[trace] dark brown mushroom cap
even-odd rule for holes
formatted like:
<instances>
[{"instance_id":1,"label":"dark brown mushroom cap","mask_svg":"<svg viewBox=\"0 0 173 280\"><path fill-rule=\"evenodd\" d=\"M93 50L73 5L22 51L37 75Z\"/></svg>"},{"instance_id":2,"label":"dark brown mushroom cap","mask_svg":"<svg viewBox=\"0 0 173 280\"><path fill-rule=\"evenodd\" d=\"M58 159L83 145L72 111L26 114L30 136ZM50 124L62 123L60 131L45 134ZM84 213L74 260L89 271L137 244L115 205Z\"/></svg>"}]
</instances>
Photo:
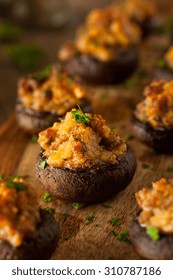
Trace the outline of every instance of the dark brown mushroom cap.
<instances>
[{"instance_id":1,"label":"dark brown mushroom cap","mask_svg":"<svg viewBox=\"0 0 173 280\"><path fill-rule=\"evenodd\" d=\"M55 122L61 117L64 117L61 115L57 115L56 113L50 112L40 112L30 108L24 106L20 101L21 100L17 100L16 107L16 117L18 125L26 131L32 134L36 134L44 130L50 126ZM83 99L81 103L81 107L82 109L85 113L93 111L92 110L91 105L89 101L85 99Z\"/></svg>"},{"instance_id":2,"label":"dark brown mushroom cap","mask_svg":"<svg viewBox=\"0 0 173 280\"><path fill-rule=\"evenodd\" d=\"M0 242L0 260L40 260L49 259L51 256L56 247L59 237L60 233L59 230L59 226L55 219L51 214L46 211L41 209L40 212L41 217L41 221L38 225L36 234L33 238L29 238L25 239L22 245L18 247L14 247L8 243L4 242Z\"/></svg>"},{"instance_id":3,"label":"dark brown mushroom cap","mask_svg":"<svg viewBox=\"0 0 173 280\"><path fill-rule=\"evenodd\" d=\"M136 251L141 257L145 259L162 260L173 260L173 235L171 235L161 234L159 240L155 241L152 240L151 237L146 234L146 228L140 226L139 222L138 221L138 216L136 216L133 220L129 229L130 240L131 240L133 246Z\"/></svg>"},{"instance_id":4,"label":"dark brown mushroom cap","mask_svg":"<svg viewBox=\"0 0 173 280\"><path fill-rule=\"evenodd\" d=\"M132 121L133 123L133 127L134 133L142 142L151 147L158 152L161 153L169 154L173 154L173 129L165 129L161 127L159 128L154 128L148 123L144 123L140 121L134 116L133 117Z\"/></svg>"},{"instance_id":5,"label":"dark brown mushroom cap","mask_svg":"<svg viewBox=\"0 0 173 280\"><path fill-rule=\"evenodd\" d=\"M104 201L112 197L124 189L130 183L133 178L136 168L136 160L132 150L128 147L127 151L119 158L117 163L113 165L109 164L103 164L98 167L96 167L74 170L66 168L55 168L51 166L47 165L43 170L40 165L44 159L42 152L40 153L36 167L36 173L38 178L42 183L45 188L53 195L59 198L67 200L90 204L99 202Z\"/></svg>"},{"instance_id":6,"label":"dark brown mushroom cap","mask_svg":"<svg viewBox=\"0 0 173 280\"><path fill-rule=\"evenodd\" d=\"M102 61L90 55L78 54L80 55L75 56L71 59L66 61L62 61L63 66L66 71L70 75L74 77L80 77L81 80L92 84L110 84L119 83L126 79L130 75L131 75L136 68L138 64L138 52L136 47L132 47L134 48L129 48L121 51L118 56L116 60L108 61Z\"/></svg>"}]
</instances>

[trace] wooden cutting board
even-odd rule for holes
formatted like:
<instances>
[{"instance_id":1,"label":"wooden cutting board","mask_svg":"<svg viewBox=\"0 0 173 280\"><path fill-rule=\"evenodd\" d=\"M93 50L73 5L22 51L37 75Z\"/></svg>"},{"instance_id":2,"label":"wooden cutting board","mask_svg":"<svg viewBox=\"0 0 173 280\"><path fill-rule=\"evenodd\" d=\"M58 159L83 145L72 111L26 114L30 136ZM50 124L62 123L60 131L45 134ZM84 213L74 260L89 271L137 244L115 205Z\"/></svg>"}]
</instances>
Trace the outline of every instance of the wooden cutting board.
<instances>
[{"instance_id":1,"label":"wooden cutting board","mask_svg":"<svg viewBox=\"0 0 173 280\"><path fill-rule=\"evenodd\" d=\"M123 230L128 228L132 219L139 209L134 198L134 193L144 186L150 186L152 181L158 180L163 176L168 178L172 177L173 173L167 171L168 167L173 166L173 156L158 155L154 154L152 150L142 144L135 138L130 140L129 144L133 149L137 159L138 165L135 176L131 184L114 198L104 203L111 206L107 208L104 204L91 205L93 206L80 205L79 209L75 210L70 203L54 199L51 203L47 204L43 202L43 196L44 190L35 177L35 164L39 150L38 144L31 143L31 136L27 135L17 126L14 113L0 129L0 174L4 174L7 179L9 175L29 175L28 179L38 192L41 207L51 207L55 209L55 216L61 227L61 237L57 248L51 259L137 259L141 258L133 250L132 246L122 241L117 240L117 235ZM142 99L142 90L145 84L153 79L152 73L155 62L159 57L168 43L168 39L163 36L155 36L146 40L143 44L140 51L141 61L138 72L139 74L132 77L130 81L126 85L95 88L94 92L91 96L94 112L102 114L112 128L116 127L120 134L125 137L131 138L132 132L130 120L133 108L138 101ZM114 217L121 218L121 225L113 227L109 221ZM94 216L94 221L86 226L86 217L92 215ZM116 237L112 234L114 230Z\"/></svg>"}]
</instances>

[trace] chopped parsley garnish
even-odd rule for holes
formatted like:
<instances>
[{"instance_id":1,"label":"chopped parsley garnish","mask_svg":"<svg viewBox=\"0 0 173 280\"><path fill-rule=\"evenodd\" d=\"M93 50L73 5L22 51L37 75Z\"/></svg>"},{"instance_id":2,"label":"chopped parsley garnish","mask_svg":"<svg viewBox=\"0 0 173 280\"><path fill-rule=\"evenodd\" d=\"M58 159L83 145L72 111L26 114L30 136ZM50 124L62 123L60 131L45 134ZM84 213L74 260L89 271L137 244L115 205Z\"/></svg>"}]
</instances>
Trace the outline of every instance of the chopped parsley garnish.
<instances>
[{"instance_id":1,"label":"chopped parsley garnish","mask_svg":"<svg viewBox=\"0 0 173 280\"><path fill-rule=\"evenodd\" d=\"M125 81L125 86L130 89L135 88L137 85L139 81L139 75L137 74L135 75L131 78Z\"/></svg>"},{"instance_id":2,"label":"chopped parsley garnish","mask_svg":"<svg viewBox=\"0 0 173 280\"><path fill-rule=\"evenodd\" d=\"M44 208L44 210L51 214L54 213L54 208L49 207L45 207L47 208Z\"/></svg>"},{"instance_id":3,"label":"chopped parsley garnish","mask_svg":"<svg viewBox=\"0 0 173 280\"><path fill-rule=\"evenodd\" d=\"M100 44L100 42L98 38L93 38L92 41L95 46L99 46Z\"/></svg>"},{"instance_id":4,"label":"chopped parsley garnish","mask_svg":"<svg viewBox=\"0 0 173 280\"><path fill-rule=\"evenodd\" d=\"M33 135L30 141L30 143L35 144L37 143L38 139L38 135Z\"/></svg>"},{"instance_id":5,"label":"chopped parsley garnish","mask_svg":"<svg viewBox=\"0 0 173 280\"><path fill-rule=\"evenodd\" d=\"M162 68L166 65L166 61L165 63L164 59L160 59L156 61L158 62L156 63L158 67Z\"/></svg>"},{"instance_id":6,"label":"chopped parsley garnish","mask_svg":"<svg viewBox=\"0 0 173 280\"><path fill-rule=\"evenodd\" d=\"M24 190L26 187L25 183L21 182L17 182L13 181L15 179L13 178L9 178L9 179L6 184L7 188L14 188L18 191Z\"/></svg>"},{"instance_id":7,"label":"chopped parsley garnish","mask_svg":"<svg viewBox=\"0 0 173 280\"><path fill-rule=\"evenodd\" d=\"M95 216L93 215L89 216L88 215L85 219L86 221L86 225L87 225L91 224L94 220Z\"/></svg>"},{"instance_id":8,"label":"chopped parsley garnish","mask_svg":"<svg viewBox=\"0 0 173 280\"><path fill-rule=\"evenodd\" d=\"M125 142L127 142L134 139L134 136L132 135L128 135L124 138Z\"/></svg>"},{"instance_id":9,"label":"chopped parsley garnish","mask_svg":"<svg viewBox=\"0 0 173 280\"><path fill-rule=\"evenodd\" d=\"M21 35L22 31L21 28L13 23L5 22L1 22L0 25L0 40L2 41L6 41L6 40L10 41L11 40L18 39Z\"/></svg>"},{"instance_id":10,"label":"chopped parsley garnish","mask_svg":"<svg viewBox=\"0 0 173 280\"><path fill-rule=\"evenodd\" d=\"M114 230L112 232L111 230L111 235L116 236L116 234Z\"/></svg>"},{"instance_id":11,"label":"chopped parsley garnish","mask_svg":"<svg viewBox=\"0 0 173 280\"><path fill-rule=\"evenodd\" d=\"M149 165L145 163L143 163L142 166L144 169L148 169L149 167Z\"/></svg>"},{"instance_id":12,"label":"chopped parsley garnish","mask_svg":"<svg viewBox=\"0 0 173 280\"><path fill-rule=\"evenodd\" d=\"M79 204L76 202L75 201L72 205L73 208L77 210L79 209Z\"/></svg>"},{"instance_id":13,"label":"chopped parsley garnish","mask_svg":"<svg viewBox=\"0 0 173 280\"><path fill-rule=\"evenodd\" d=\"M123 230L117 237L116 239L120 241L122 241L130 245L131 243L130 239L128 237L129 231L127 230Z\"/></svg>"},{"instance_id":14,"label":"chopped parsley garnish","mask_svg":"<svg viewBox=\"0 0 173 280\"><path fill-rule=\"evenodd\" d=\"M66 80L67 85L70 87L72 85L73 81L70 77L67 77Z\"/></svg>"},{"instance_id":15,"label":"chopped parsley garnish","mask_svg":"<svg viewBox=\"0 0 173 280\"><path fill-rule=\"evenodd\" d=\"M109 221L112 226L116 226L120 224L121 220L122 219L114 217Z\"/></svg>"},{"instance_id":16,"label":"chopped parsley garnish","mask_svg":"<svg viewBox=\"0 0 173 280\"><path fill-rule=\"evenodd\" d=\"M0 179L1 181L4 177L4 175L0 174Z\"/></svg>"},{"instance_id":17,"label":"chopped parsley garnish","mask_svg":"<svg viewBox=\"0 0 173 280\"><path fill-rule=\"evenodd\" d=\"M112 208L112 206L107 204L103 204L101 205L105 208Z\"/></svg>"},{"instance_id":18,"label":"chopped parsley garnish","mask_svg":"<svg viewBox=\"0 0 173 280\"><path fill-rule=\"evenodd\" d=\"M141 123L145 125L147 124L147 121L145 120L140 120Z\"/></svg>"},{"instance_id":19,"label":"chopped parsley garnish","mask_svg":"<svg viewBox=\"0 0 173 280\"><path fill-rule=\"evenodd\" d=\"M30 176L28 175L20 175L22 176L17 175L13 175L9 177L10 182L11 181L15 179L21 179L19 178L26 179Z\"/></svg>"},{"instance_id":20,"label":"chopped parsley garnish","mask_svg":"<svg viewBox=\"0 0 173 280\"><path fill-rule=\"evenodd\" d=\"M101 96L100 94L100 99L105 100L107 100L109 97L109 93L105 91L106 92L102 92Z\"/></svg>"},{"instance_id":21,"label":"chopped parsley garnish","mask_svg":"<svg viewBox=\"0 0 173 280\"><path fill-rule=\"evenodd\" d=\"M173 27L173 19L171 18L169 18L161 27L157 29L157 33L162 34L168 34L172 31Z\"/></svg>"},{"instance_id":22,"label":"chopped parsley garnish","mask_svg":"<svg viewBox=\"0 0 173 280\"><path fill-rule=\"evenodd\" d=\"M44 60L45 59L45 55L42 49L41 50L38 46L32 45L12 45L5 48L5 49L10 59L21 69L27 71L33 71L39 66L40 62Z\"/></svg>"},{"instance_id":23,"label":"chopped parsley garnish","mask_svg":"<svg viewBox=\"0 0 173 280\"><path fill-rule=\"evenodd\" d=\"M36 72L30 75L32 78L40 82L46 79L50 76L52 70L52 66L51 65L47 65L43 70Z\"/></svg>"},{"instance_id":24,"label":"chopped parsley garnish","mask_svg":"<svg viewBox=\"0 0 173 280\"><path fill-rule=\"evenodd\" d=\"M173 166L169 166L169 168L168 166L166 171L170 173L173 172Z\"/></svg>"},{"instance_id":25,"label":"chopped parsley garnish","mask_svg":"<svg viewBox=\"0 0 173 280\"><path fill-rule=\"evenodd\" d=\"M47 192L45 192L43 196L43 199L45 203L47 203L51 202L52 199L50 194Z\"/></svg>"},{"instance_id":26,"label":"chopped parsley garnish","mask_svg":"<svg viewBox=\"0 0 173 280\"><path fill-rule=\"evenodd\" d=\"M47 164L46 160L45 160L41 162L40 166L42 169L46 169L45 168Z\"/></svg>"},{"instance_id":27,"label":"chopped parsley garnish","mask_svg":"<svg viewBox=\"0 0 173 280\"><path fill-rule=\"evenodd\" d=\"M78 104L78 107L79 109L72 111L71 112L72 115L76 122L79 123L83 124L87 126L88 126L89 123L93 118L88 117L87 114L83 113L83 112Z\"/></svg>"},{"instance_id":28,"label":"chopped parsley garnish","mask_svg":"<svg viewBox=\"0 0 173 280\"><path fill-rule=\"evenodd\" d=\"M51 89L44 89L43 92L45 95L49 95L51 97L53 92L52 91Z\"/></svg>"},{"instance_id":29,"label":"chopped parsley garnish","mask_svg":"<svg viewBox=\"0 0 173 280\"><path fill-rule=\"evenodd\" d=\"M159 240L160 236L158 229L152 226L148 226L146 230L146 234L151 237L152 240L155 241Z\"/></svg>"}]
</instances>

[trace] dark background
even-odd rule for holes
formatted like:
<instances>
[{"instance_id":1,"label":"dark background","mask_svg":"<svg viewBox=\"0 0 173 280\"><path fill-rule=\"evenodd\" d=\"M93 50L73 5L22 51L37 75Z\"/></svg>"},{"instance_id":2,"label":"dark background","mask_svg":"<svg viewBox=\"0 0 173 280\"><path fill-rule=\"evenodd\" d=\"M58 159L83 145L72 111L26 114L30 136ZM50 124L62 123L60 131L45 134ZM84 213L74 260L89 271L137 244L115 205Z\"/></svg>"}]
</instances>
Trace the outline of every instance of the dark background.
<instances>
[{"instance_id":1,"label":"dark background","mask_svg":"<svg viewBox=\"0 0 173 280\"><path fill-rule=\"evenodd\" d=\"M60 28L52 28L48 26L42 26L38 25L37 19L41 18L42 12L40 4L43 0L37 0L35 1L29 1L33 4L31 8L31 16L35 14L35 22L32 18L29 20L28 18L22 25L23 32L21 37L17 41L12 43L23 44L30 44L32 43L43 49L46 54L46 58L45 65L48 63L55 63L57 60L57 51L63 42L71 38L73 38L75 29L78 24L82 22L85 16L90 9L94 7L102 7L113 2L109 0L65 0L63 1L64 5L63 9L68 13L68 21ZM5 121L9 114L14 110L16 95L16 91L17 83L18 79L26 73L20 69L15 66L11 61L8 56L4 51L6 44L5 42L0 42L0 124ZM158 0L154 0L156 1L162 14L170 14L173 9L172 0L166 0L162 1ZM6 18L11 17L11 12L12 11L8 12L10 9L6 7L4 11L4 2L11 2L6 0L0 0L0 21L2 17ZM25 0L11 0L12 1L18 1L18 3ZM29 21L33 27L28 26ZM53 0L49 0L49 4L50 2Z\"/></svg>"}]
</instances>

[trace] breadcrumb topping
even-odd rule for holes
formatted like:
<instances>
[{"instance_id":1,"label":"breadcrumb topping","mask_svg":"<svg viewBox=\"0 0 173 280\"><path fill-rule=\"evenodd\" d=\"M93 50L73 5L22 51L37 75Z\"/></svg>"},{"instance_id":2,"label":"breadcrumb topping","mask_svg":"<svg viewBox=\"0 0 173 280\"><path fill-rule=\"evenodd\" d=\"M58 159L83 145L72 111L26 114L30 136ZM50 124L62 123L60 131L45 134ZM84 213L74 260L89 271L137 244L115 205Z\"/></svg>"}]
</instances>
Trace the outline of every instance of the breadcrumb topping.
<instances>
[{"instance_id":1,"label":"breadcrumb topping","mask_svg":"<svg viewBox=\"0 0 173 280\"><path fill-rule=\"evenodd\" d=\"M38 81L33 78L25 78L20 80L18 86L18 97L21 103L25 106L40 112L46 112L55 113L60 116L62 116L68 111L78 104L81 105L85 96L87 89L84 87L78 84L72 79L68 76L66 72L62 71L59 67L54 66L51 71L49 76L42 81Z\"/></svg>"},{"instance_id":2,"label":"breadcrumb topping","mask_svg":"<svg viewBox=\"0 0 173 280\"><path fill-rule=\"evenodd\" d=\"M166 234L173 234L173 185L171 181L167 180L163 178L158 181L152 183L153 188L151 189L147 188L143 188L143 189L136 193L136 198L139 205L142 210L138 218L139 222L143 227L152 226L156 228L161 232L165 233Z\"/></svg>"},{"instance_id":3,"label":"breadcrumb topping","mask_svg":"<svg viewBox=\"0 0 173 280\"><path fill-rule=\"evenodd\" d=\"M80 53L94 56L100 60L106 61L114 59L118 56L117 55L122 48L128 48L137 44L140 42L141 34L138 26L130 21L127 16L126 16L116 9L112 7L108 7L104 9L100 9L92 10L87 17L84 25L80 27L77 31L76 36L74 43L70 45L68 44L66 45L60 50L59 55L60 59L65 60L72 57L72 52L75 56L75 54Z\"/></svg>"},{"instance_id":4,"label":"breadcrumb topping","mask_svg":"<svg viewBox=\"0 0 173 280\"><path fill-rule=\"evenodd\" d=\"M114 164L117 162L117 158L126 152L127 147L123 140L117 135L115 130L111 130L105 123L105 121L100 115L84 114L86 118L86 122L81 121L77 121L78 119L76 114L80 114L79 110L73 109L72 111L67 113L65 117L61 122L57 122L51 127L45 130L40 133L38 141L40 145L43 150L43 154L46 158L47 164L54 167L63 167L75 169L84 168L89 168L94 166L98 166L104 163ZM74 115L76 118L75 120Z\"/></svg>"},{"instance_id":5,"label":"breadcrumb topping","mask_svg":"<svg viewBox=\"0 0 173 280\"><path fill-rule=\"evenodd\" d=\"M154 128L163 127L161 128L172 129L173 127L173 81L168 82L164 81L160 80L162 81L155 81L145 88L144 93L145 99L137 105L135 113L135 116L141 121L147 122L151 124Z\"/></svg>"}]
</instances>

